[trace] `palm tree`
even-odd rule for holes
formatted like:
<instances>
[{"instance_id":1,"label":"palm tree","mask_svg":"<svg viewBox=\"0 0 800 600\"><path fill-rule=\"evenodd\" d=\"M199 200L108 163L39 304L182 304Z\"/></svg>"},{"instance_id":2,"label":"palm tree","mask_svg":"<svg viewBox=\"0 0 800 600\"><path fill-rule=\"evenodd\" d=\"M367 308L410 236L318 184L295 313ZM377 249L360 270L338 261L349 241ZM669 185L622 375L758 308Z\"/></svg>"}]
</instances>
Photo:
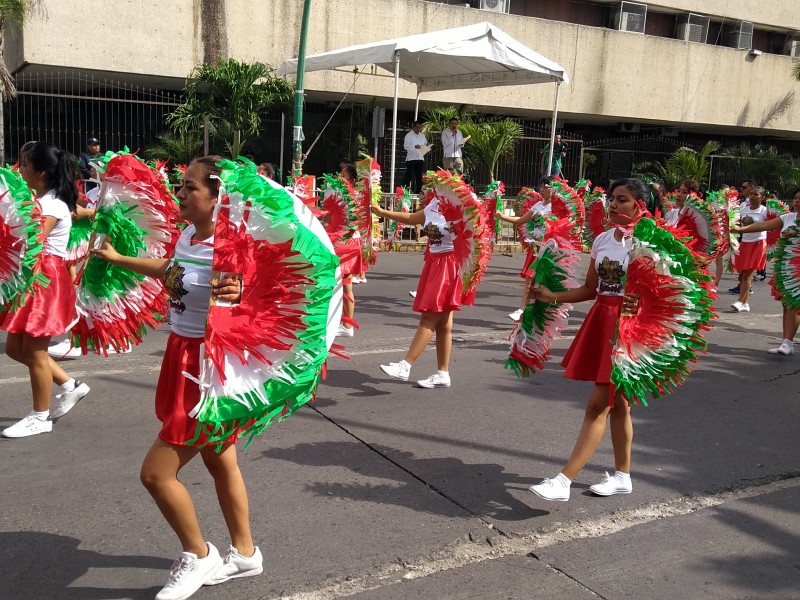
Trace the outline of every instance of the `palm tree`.
<instances>
[{"instance_id":1,"label":"palm tree","mask_svg":"<svg viewBox=\"0 0 800 600\"><path fill-rule=\"evenodd\" d=\"M800 81L800 60L798 60L793 62L792 69L792 76L795 80Z\"/></svg>"},{"instance_id":2,"label":"palm tree","mask_svg":"<svg viewBox=\"0 0 800 600\"><path fill-rule=\"evenodd\" d=\"M472 122L475 116L474 112L468 105L454 106L450 105L430 108L423 115L422 133L427 137L431 137L433 133L441 133L448 127L450 120L456 118L459 122L459 127L465 124Z\"/></svg>"},{"instance_id":3,"label":"palm tree","mask_svg":"<svg viewBox=\"0 0 800 600\"><path fill-rule=\"evenodd\" d=\"M495 173L497 164L501 158L513 156L518 142L523 137L523 130L520 124L510 119L490 119L482 121L462 123L461 129L465 136L470 136L469 142L465 147L465 153L467 161L476 159L486 165L488 169L490 180L495 182Z\"/></svg>"},{"instance_id":4,"label":"palm tree","mask_svg":"<svg viewBox=\"0 0 800 600\"><path fill-rule=\"evenodd\" d=\"M180 164L188 164L192 159L201 154L202 147L202 143L199 138L198 132L194 132L184 135L177 133L168 132L161 135L157 136L157 142L149 147L145 150L145 155L149 158L160 160L171 160L175 163Z\"/></svg>"},{"instance_id":5,"label":"palm tree","mask_svg":"<svg viewBox=\"0 0 800 600\"><path fill-rule=\"evenodd\" d=\"M271 108L289 107L294 90L291 85L283 79L276 76L273 68L263 63L242 63L230 58L212 65L202 64L194 69L184 89L187 101L168 116L167 120L174 132L185 135L202 130L206 119L224 139L231 157L239 156L246 141L258 132L264 112Z\"/></svg>"},{"instance_id":6,"label":"palm tree","mask_svg":"<svg viewBox=\"0 0 800 600\"><path fill-rule=\"evenodd\" d=\"M663 180L670 189L678 187L683 180L690 179L695 180L703 184L708 176L711 164L711 155L720 148L720 143L710 139L699 153L691 148L683 147L679 148L663 163L642 163L636 166L637 174L647 177L657 177Z\"/></svg>"}]
</instances>

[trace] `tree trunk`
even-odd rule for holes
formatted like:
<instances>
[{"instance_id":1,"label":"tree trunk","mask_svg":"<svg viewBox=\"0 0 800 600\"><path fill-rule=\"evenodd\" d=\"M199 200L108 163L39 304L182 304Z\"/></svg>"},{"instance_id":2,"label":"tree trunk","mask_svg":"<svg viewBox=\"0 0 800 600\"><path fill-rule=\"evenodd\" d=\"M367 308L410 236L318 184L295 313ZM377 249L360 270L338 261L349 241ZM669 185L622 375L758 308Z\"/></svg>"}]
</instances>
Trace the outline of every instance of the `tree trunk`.
<instances>
[{"instance_id":1,"label":"tree trunk","mask_svg":"<svg viewBox=\"0 0 800 600\"><path fill-rule=\"evenodd\" d=\"M202 28L201 33L203 45L203 63L213 65L228 57L227 23L226 14L226 0L201 0L201 16Z\"/></svg>"}]
</instances>

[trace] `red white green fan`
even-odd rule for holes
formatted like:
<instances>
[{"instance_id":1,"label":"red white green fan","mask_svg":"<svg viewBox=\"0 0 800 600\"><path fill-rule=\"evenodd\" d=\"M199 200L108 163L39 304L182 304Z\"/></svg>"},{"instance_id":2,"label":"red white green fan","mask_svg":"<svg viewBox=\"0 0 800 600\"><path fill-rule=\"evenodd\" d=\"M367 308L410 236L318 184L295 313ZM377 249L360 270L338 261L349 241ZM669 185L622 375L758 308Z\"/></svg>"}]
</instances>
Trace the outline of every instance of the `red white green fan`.
<instances>
[{"instance_id":1,"label":"red white green fan","mask_svg":"<svg viewBox=\"0 0 800 600\"><path fill-rule=\"evenodd\" d=\"M447 222L452 224L454 237L454 250L462 277L463 288L461 301L467 305L472 305L479 283L486 270L492 253L489 230L485 225L478 201L471 187L463 182L459 176L447 171L428 172L425 178L425 186L428 191L425 200L426 205L435 197L439 197L439 210Z\"/></svg>"},{"instance_id":2,"label":"red white green fan","mask_svg":"<svg viewBox=\"0 0 800 600\"><path fill-rule=\"evenodd\" d=\"M783 214L788 214L790 210L786 203L775 199L771 199L766 202L767 210L767 220L770 220L780 218ZM774 258L777 243L781 236L781 232L779 229L767 232L767 258L770 259Z\"/></svg>"},{"instance_id":3,"label":"red white green fan","mask_svg":"<svg viewBox=\"0 0 800 600\"><path fill-rule=\"evenodd\" d=\"M27 185L18 172L0 167L0 313L8 311L16 311L23 305L28 294L35 292L35 286L47 286L50 282L40 274L39 260L43 247L42 218L38 204L31 194Z\"/></svg>"},{"instance_id":4,"label":"red white green fan","mask_svg":"<svg viewBox=\"0 0 800 600\"><path fill-rule=\"evenodd\" d=\"M496 218L496 214L502 206L502 196L505 192L505 187L502 181L494 181L487 185L482 195L481 209L484 215L484 220L488 229L493 233L495 239L500 233L500 221Z\"/></svg>"},{"instance_id":5,"label":"red white green fan","mask_svg":"<svg viewBox=\"0 0 800 600\"><path fill-rule=\"evenodd\" d=\"M214 446L233 436L252 438L261 433L276 419L283 419L313 399L340 321L342 306L342 283L339 262L327 233L303 202L280 185L257 175L253 165L241 160L222 162L220 201L217 207L213 263L214 273L240 275L243 288L240 304L213 303L209 311L199 380L201 399L190 415L198 419L197 436L190 444L203 440Z\"/></svg>"},{"instance_id":6,"label":"red white green fan","mask_svg":"<svg viewBox=\"0 0 800 600\"><path fill-rule=\"evenodd\" d=\"M133 154L120 154L112 157L105 165L105 177L100 187L99 198L92 226L93 245L100 246L106 238L121 255L143 258L166 258L172 255L180 232L177 227L180 212L171 193L167 190L162 177ZM109 347L121 350L140 343L148 328L154 329L163 321L167 308L165 293L161 281L143 276L95 257L89 257L83 265L79 265L79 285L76 291L79 320L70 331L71 342L85 352L92 350L99 354L106 354Z\"/></svg>"},{"instance_id":7,"label":"red white green fan","mask_svg":"<svg viewBox=\"0 0 800 600\"><path fill-rule=\"evenodd\" d=\"M358 230L358 221L355 192L351 183L332 175L327 175L322 178L321 190L323 195L319 217L333 244L348 242Z\"/></svg>"},{"instance_id":8,"label":"red white green fan","mask_svg":"<svg viewBox=\"0 0 800 600\"><path fill-rule=\"evenodd\" d=\"M782 302L788 311L800 311L800 221L791 226L777 242L775 250L775 264L774 268L775 288L783 299Z\"/></svg>"},{"instance_id":9,"label":"red white green fan","mask_svg":"<svg viewBox=\"0 0 800 600\"><path fill-rule=\"evenodd\" d=\"M402 213L409 213L412 208L412 202L410 193L408 189L403 187L398 186L395 191L395 210ZM384 246L385 250L389 251L393 250L394 244L400 241L402 232L404 227L401 223L392 220L388 222L387 231L387 238L384 242Z\"/></svg>"},{"instance_id":10,"label":"red white green fan","mask_svg":"<svg viewBox=\"0 0 800 600\"><path fill-rule=\"evenodd\" d=\"M374 265L377 261L378 241L382 239L379 226L371 210L371 206L379 206L382 200L381 179L381 167L373 157L364 155L363 159L355 162L358 177L354 186L356 193L359 227L363 240L363 254L365 262L369 265Z\"/></svg>"},{"instance_id":11,"label":"red white green fan","mask_svg":"<svg viewBox=\"0 0 800 600\"><path fill-rule=\"evenodd\" d=\"M677 239L669 231L659 228L653 219L642 218L634 228L628 268L624 279L625 295L639 295L639 307L635 314L621 313L616 341L612 354L612 368L611 383L621 392L628 402L647 405L647 395L657 398L681 386L690 370L690 366L706 348L706 342L702 335L708 329L715 316L713 304L712 278L706 269L707 260L691 251L686 244L686 239Z\"/></svg>"},{"instance_id":12,"label":"red white green fan","mask_svg":"<svg viewBox=\"0 0 800 600\"><path fill-rule=\"evenodd\" d=\"M710 259L716 255L721 242L721 234L719 221L715 210L709 202L692 193L686 199L677 225L687 231L694 239L692 248L697 253Z\"/></svg>"},{"instance_id":13,"label":"red white green fan","mask_svg":"<svg viewBox=\"0 0 800 600\"><path fill-rule=\"evenodd\" d=\"M551 198L552 208L552 214L559 219L568 219L572 226L572 248L576 250L582 250L582 234L585 218L585 207L583 201L576 191L564 180L557 177L550 184L552 192Z\"/></svg>"},{"instance_id":14,"label":"red white green fan","mask_svg":"<svg viewBox=\"0 0 800 600\"><path fill-rule=\"evenodd\" d=\"M583 248L585 252L590 252L595 239L606 230L606 224L608 213L605 191L602 187L597 186L588 193L585 198L585 202L587 218L583 230Z\"/></svg>"},{"instance_id":15,"label":"red white green fan","mask_svg":"<svg viewBox=\"0 0 800 600\"><path fill-rule=\"evenodd\" d=\"M545 222L545 217L538 215L524 224L517 225L518 240L526 250L530 249L536 238L535 231L542 228ZM515 205L515 212L518 217L521 217L528 213L537 203L544 201L543 197L535 190L531 188L522 188L516 198Z\"/></svg>"}]
</instances>

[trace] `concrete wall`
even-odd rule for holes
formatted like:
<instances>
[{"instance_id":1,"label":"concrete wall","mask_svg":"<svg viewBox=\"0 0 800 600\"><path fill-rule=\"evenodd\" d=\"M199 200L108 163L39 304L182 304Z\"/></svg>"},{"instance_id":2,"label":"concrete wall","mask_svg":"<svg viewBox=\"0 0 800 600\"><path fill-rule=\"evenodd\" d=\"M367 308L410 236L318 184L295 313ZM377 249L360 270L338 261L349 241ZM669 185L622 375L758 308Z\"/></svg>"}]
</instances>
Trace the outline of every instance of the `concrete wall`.
<instances>
[{"instance_id":1,"label":"concrete wall","mask_svg":"<svg viewBox=\"0 0 800 600\"><path fill-rule=\"evenodd\" d=\"M800 30L800 8L795 0L657 0L653 1L639 0L633 0L647 5L655 10L674 10L680 12L691 12L711 16L724 17L728 20L750 21L757 24L792 30Z\"/></svg>"},{"instance_id":2,"label":"concrete wall","mask_svg":"<svg viewBox=\"0 0 800 600\"><path fill-rule=\"evenodd\" d=\"M308 53L312 54L345 46L490 20L511 35L564 66L573 81L562 89L561 108L566 119L601 122L634 121L669 124L691 129L721 128L727 130L761 129L763 117L775 103L800 86L790 79L791 58L766 54L753 58L744 51L517 16L497 14L418 0L371 0L358 6L347 0L314 0ZM184 78L202 57L200 0L102 0L47 0L47 20L33 21L24 32L23 55L28 63ZM227 0L227 39L230 54L239 59L264 61L276 66L297 53L302 7L302 0L273 0L266 9L249 0ZM553 87L543 85L426 94L422 100L471 104L487 109L534 118L546 116L553 106ZM362 74L355 83L353 73L319 72L306 75L306 88L311 96L337 98L347 91L361 97L381 97L385 106L392 94L392 79ZM760 22L777 18L783 0L661 0L661 5L707 13L750 10L735 17ZM767 125L770 134L800 138L800 96L786 111ZM416 90L409 84L401 84L405 108L410 107ZM784 18L798 21L799 15L786 13Z\"/></svg>"}]
</instances>

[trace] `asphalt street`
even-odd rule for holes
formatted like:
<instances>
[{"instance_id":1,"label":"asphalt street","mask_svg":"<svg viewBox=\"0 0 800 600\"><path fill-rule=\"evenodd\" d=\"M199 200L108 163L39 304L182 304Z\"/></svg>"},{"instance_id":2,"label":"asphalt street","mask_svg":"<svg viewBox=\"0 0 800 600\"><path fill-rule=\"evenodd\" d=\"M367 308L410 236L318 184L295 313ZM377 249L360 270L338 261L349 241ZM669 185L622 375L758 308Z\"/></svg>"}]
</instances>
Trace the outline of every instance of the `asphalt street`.
<instances>
[{"instance_id":1,"label":"asphalt street","mask_svg":"<svg viewBox=\"0 0 800 600\"><path fill-rule=\"evenodd\" d=\"M239 456L249 491L254 535L265 557L265 574L197 591L197 600L263 599L322 600L480 599L623 598L800 599L800 395L797 390L800 356L776 357L765 352L780 343L780 305L769 297L767 283L756 283L750 315L725 312L735 297L724 294L717 303L721 313L709 337L709 349L685 386L671 396L634 409L633 494L596 498L587 489L614 466L608 438L575 484L568 503L549 503L526 491L529 485L557 473L570 453L591 385L564 379L558 364L590 305L578 305L547 369L524 381L503 368L512 324L506 314L517 308L523 255L495 255L473 307L456 314L450 389L426 390L385 378L378 365L402 358L418 323L408 292L415 289L423 259L420 253L383 253L367 284L356 285L358 331L354 338L341 338L350 360L332 359L316 403L270 429ZM93 356L65 361L66 370L92 387L91 394L47 434L16 440L0 439L0 600L142 600L154 597L181 547L138 480L140 462L158 430L152 399L168 332L156 331L131 353L103 359ZM193 496L206 537L223 550L229 542L211 480L198 460L181 477ZM0 427L8 426L31 410L27 371L4 356L0 358ZM436 368L432 347L412 369L412 380L428 377ZM723 290L735 284L734 276L725 275Z\"/></svg>"}]
</instances>

